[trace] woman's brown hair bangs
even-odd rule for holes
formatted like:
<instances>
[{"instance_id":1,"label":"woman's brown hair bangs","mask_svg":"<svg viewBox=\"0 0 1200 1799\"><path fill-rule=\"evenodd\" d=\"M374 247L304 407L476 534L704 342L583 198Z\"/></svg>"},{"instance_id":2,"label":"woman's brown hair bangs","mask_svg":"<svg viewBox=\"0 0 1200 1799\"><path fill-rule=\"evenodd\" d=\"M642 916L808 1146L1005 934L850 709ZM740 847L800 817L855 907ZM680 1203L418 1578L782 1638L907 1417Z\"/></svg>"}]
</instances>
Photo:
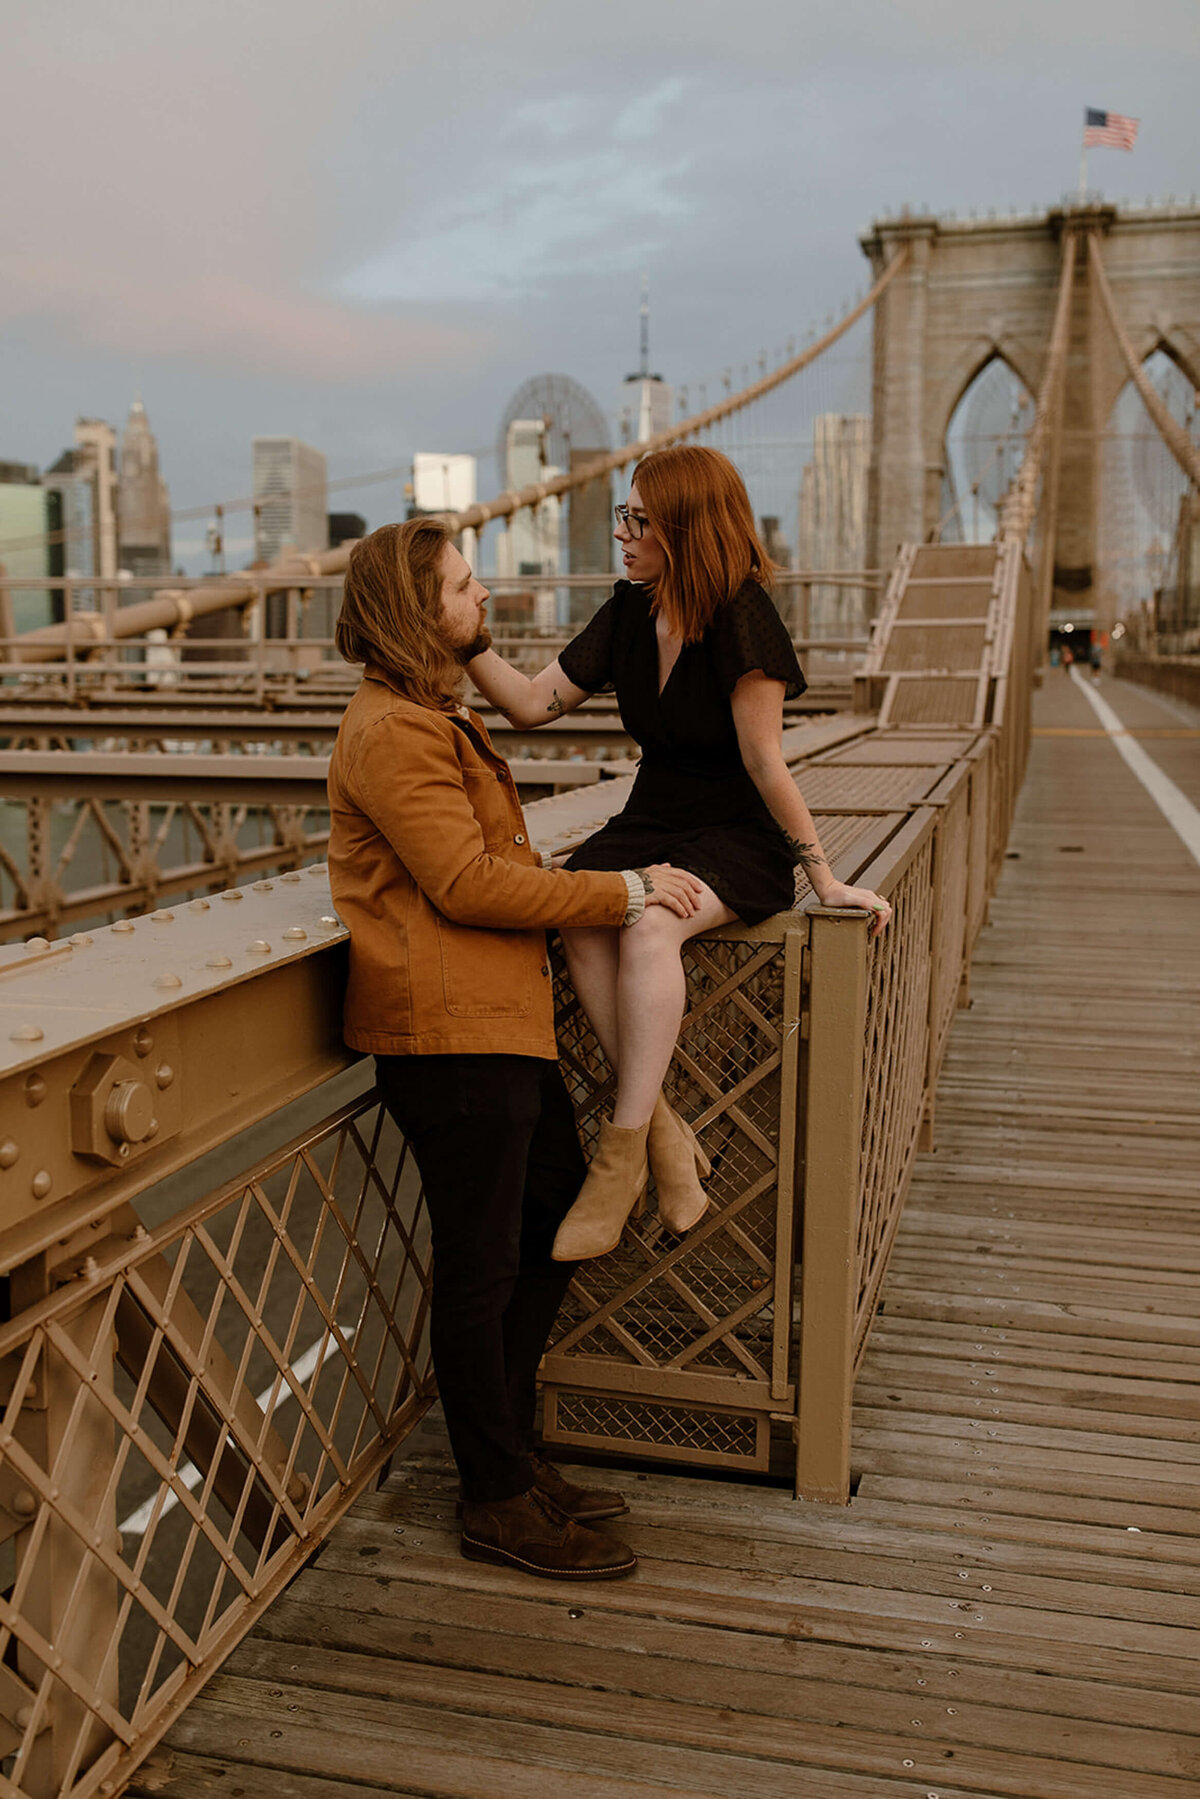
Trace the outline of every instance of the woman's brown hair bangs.
<instances>
[{"instance_id":1,"label":"woman's brown hair bangs","mask_svg":"<svg viewBox=\"0 0 1200 1799\"><path fill-rule=\"evenodd\" d=\"M441 631L441 555L452 536L441 519L433 516L382 526L355 544L349 555L341 609L335 627L335 645L346 662L378 665L412 701L441 711L456 706L464 672Z\"/></svg>"},{"instance_id":2,"label":"woman's brown hair bangs","mask_svg":"<svg viewBox=\"0 0 1200 1799\"><path fill-rule=\"evenodd\" d=\"M698 641L721 605L728 602L750 578L768 587L775 569L759 538L745 484L733 463L721 453L703 445L680 445L650 454L637 465L633 476L644 511L664 551L667 567L655 586L653 607L663 613L671 630L685 642Z\"/></svg>"}]
</instances>

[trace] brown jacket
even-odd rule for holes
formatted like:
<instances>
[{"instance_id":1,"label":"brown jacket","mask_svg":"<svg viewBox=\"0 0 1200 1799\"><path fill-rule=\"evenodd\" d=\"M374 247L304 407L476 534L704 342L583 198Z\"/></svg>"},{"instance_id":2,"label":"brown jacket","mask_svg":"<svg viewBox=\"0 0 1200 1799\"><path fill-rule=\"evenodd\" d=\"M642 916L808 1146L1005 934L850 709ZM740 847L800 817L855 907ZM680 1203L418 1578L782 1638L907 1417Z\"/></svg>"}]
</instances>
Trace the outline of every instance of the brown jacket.
<instances>
[{"instance_id":1,"label":"brown jacket","mask_svg":"<svg viewBox=\"0 0 1200 1799\"><path fill-rule=\"evenodd\" d=\"M345 1039L354 1049L387 1054L474 1052L556 1057L552 996L543 926L552 925L617 926L629 906L622 874L544 869L531 845L511 774L476 714L442 714L405 698L380 670L369 667L341 722L328 777L331 824L328 863L333 901L350 934L350 971L344 1018Z\"/></svg>"}]
</instances>

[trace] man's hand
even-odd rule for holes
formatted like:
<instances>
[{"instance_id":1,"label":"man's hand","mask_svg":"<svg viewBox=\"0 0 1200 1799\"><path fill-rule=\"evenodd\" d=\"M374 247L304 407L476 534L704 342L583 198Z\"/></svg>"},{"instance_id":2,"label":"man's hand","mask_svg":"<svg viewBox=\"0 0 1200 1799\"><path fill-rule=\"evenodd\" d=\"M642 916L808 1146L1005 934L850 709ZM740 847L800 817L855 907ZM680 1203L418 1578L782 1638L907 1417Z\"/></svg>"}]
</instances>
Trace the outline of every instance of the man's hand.
<instances>
[{"instance_id":1,"label":"man's hand","mask_svg":"<svg viewBox=\"0 0 1200 1799\"><path fill-rule=\"evenodd\" d=\"M704 889L703 884L697 877L668 865L654 865L636 871L642 879L646 890L646 906L665 905L683 919L692 917L699 909Z\"/></svg>"}]
</instances>

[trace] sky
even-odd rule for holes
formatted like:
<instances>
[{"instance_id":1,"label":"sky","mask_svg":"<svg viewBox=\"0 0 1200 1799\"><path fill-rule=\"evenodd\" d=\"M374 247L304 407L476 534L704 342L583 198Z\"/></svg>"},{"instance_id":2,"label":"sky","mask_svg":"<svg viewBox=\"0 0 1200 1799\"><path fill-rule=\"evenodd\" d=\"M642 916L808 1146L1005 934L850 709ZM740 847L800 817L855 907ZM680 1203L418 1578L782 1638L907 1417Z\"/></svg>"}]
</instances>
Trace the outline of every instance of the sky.
<instances>
[{"instance_id":1,"label":"sky","mask_svg":"<svg viewBox=\"0 0 1200 1799\"><path fill-rule=\"evenodd\" d=\"M1136 152L1092 151L1088 185L1116 199L1191 195L1200 185L1200 15L1196 0L889 0L609 0L602 6L555 0L113 0L0 0L0 156L7 175L0 242L0 458L48 465L70 441L77 414L123 424L135 392L145 401L176 510L245 497L255 433L296 434L326 453L333 481L404 466L416 450L489 452L514 390L540 371L568 373L614 413L620 381L636 364L640 282L650 278L652 364L691 392L807 333L867 283L858 236L888 210L999 211L1054 205L1076 184L1082 108L1094 105L1142 118ZM399 480L338 492L374 526L403 511ZM201 571L203 523L179 522L177 559ZM229 520L231 565L245 559L244 524ZM496 484L491 460L479 472L484 493Z\"/></svg>"}]
</instances>

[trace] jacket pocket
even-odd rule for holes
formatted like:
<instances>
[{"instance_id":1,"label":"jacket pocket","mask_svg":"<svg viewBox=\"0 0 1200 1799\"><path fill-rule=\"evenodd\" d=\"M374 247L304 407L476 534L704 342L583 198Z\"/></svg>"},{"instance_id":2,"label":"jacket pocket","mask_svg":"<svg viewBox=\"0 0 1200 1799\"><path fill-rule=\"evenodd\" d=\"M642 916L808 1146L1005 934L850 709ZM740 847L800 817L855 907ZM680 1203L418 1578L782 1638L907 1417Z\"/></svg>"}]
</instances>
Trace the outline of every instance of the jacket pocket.
<instances>
[{"instance_id":1,"label":"jacket pocket","mask_svg":"<svg viewBox=\"0 0 1200 1799\"><path fill-rule=\"evenodd\" d=\"M459 925L438 914L436 918L446 1010L452 1017L477 1019L524 1018L532 1011L534 971L539 961L539 949L527 931L499 931Z\"/></svg>"}]
</instances>

